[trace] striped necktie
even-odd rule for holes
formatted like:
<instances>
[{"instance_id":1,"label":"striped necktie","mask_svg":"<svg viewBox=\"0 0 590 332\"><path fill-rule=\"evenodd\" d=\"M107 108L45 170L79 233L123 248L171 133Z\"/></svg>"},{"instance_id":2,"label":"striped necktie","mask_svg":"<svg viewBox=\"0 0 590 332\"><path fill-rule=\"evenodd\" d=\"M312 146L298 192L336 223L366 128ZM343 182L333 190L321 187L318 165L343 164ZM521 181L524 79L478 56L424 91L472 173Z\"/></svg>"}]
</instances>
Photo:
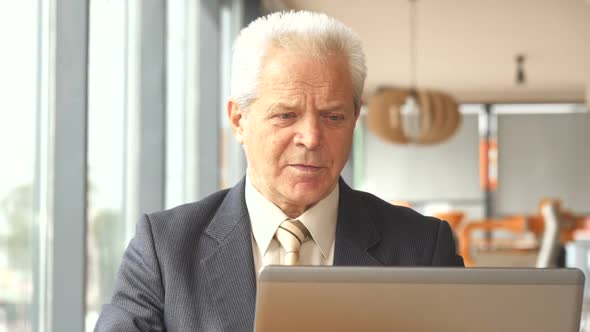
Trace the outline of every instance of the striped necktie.
<instances>
[{"instance_id":1,"label":"striped necktie","mask_svg":"<svg viewBox=\"0 0 590 332\"><path fill-rule=\"evenodd\" d=\"M292 219L287 219L279 226L275 234L275 237L283 248L284 248L285 254L283 261L283 265L297 265L299 260L299 251L302 245L310 236L309 232L305 226L300 221Z\"/></svg>"}]
</instances>

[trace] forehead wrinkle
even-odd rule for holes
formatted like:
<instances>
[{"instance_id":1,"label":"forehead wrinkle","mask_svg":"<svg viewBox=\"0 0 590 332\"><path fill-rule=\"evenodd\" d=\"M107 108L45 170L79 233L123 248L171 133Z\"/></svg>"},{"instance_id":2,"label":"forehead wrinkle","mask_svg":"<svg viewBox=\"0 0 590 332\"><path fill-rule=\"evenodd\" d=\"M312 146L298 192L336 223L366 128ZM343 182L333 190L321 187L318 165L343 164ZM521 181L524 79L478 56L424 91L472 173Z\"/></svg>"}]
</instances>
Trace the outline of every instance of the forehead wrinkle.
<instances>
[{"instance_id":1,"label":"forehead wrinkle","mask_svg":"<svg viewBox=\"0 0 590 332\"><path fill-rule=\"evenodd\" d=\"M348 108L349 100L352 108L354 108L354 97L352 92L352 88L348 89L346 84L340 84L341 80L347 77L342 77L337 73L335 74L331 71L316 70L312 71L289 71L284 68L276 67L276 63L269 62L270 67L266 67L269 71L264 70L259 80L260 86L259 93L259 97L266 98L275 98L287 106L291 105L298 106L312 102L318 109L329 108L327 109L341 108ZM337 103L341 104L336 107L331 107ZM273 107L278 106L274 103Z\"/></svg>"},{"instance_id":2,"label":"forehead wrinkle","mask_svg":"<svg viewBox=\"0 0 590 332\"><path fill-rule=\"evenodd\" d=\"M320 82L319 84L315 84L311 82L300 80L295 81L287 81L278 83L273 85L265 84L267 88L272 91L276 91L293 92L286 96L305 95L310 93L313 95L320 95L323 93L316 93L318 90L325 91L325 94L329 96L334 95L346 95L346 91L340 88L336 85L328 82Z\"/></svg>"},{"instance_id":3,"label":"forehead wrinkle","mask_svg":"<svg viewBox=\"0 0 590 332\"><path fill-rule=\"evenodd\" d=\"M273 108L276 106L289 109L294 108L309 98L310 96L316 106L321 109L332 110L340 108L346 108L348 103L346 90L338 89L329 90L335 85L329 84L324 84L316 85L308 83L304 81L299 81L304 87L304 89L300 88L303 86L292 86L287 83L275 85L270 85L268 92L272 93L272 91L279 92L287 92L278 96L276 103L273 103ZM322 90L326 93L317 93L318 90ZM351 103L354 104L351 97Z\"/></svg>"},{"instance_id":4,"label":"forehead wrinkle","mask_svg":"<svg viewBox=\"0 0 590 332\"><path fill-rule=\"evenodd\" d=\"M263 82L262 86L287 86L287 89L296 89L301 88L301 86L316 88L320 87L329 87L333 85L321 77L314 77L311 79L306 79L292 78L291 75L286 75L277 79L273 82Z\"/></svg>"}]
</instances>

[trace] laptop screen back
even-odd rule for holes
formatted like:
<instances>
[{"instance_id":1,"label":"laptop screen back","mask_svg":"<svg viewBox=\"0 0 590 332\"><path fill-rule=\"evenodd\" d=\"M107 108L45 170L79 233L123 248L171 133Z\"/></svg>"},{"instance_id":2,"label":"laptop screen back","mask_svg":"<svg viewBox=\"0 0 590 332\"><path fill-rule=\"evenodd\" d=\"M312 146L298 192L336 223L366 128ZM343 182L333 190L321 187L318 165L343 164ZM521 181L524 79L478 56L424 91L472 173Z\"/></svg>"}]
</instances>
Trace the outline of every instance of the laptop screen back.
<instances>
[{"instance_id":1,"label":"laptop screen back","mask_svg":"<svg viewBox=\"0 0 590 332\"><path fill-rule=\"evenodd\" d=\"M258 286L255 331L447 331L462 332L473 331L490 332L494 331L517 332L531 331L540 332L548 331L579 332L584 276L579 270L572 269L420 268L371 267L290 267L268 266L261 272Z\"/></svg>"}]
</instances>

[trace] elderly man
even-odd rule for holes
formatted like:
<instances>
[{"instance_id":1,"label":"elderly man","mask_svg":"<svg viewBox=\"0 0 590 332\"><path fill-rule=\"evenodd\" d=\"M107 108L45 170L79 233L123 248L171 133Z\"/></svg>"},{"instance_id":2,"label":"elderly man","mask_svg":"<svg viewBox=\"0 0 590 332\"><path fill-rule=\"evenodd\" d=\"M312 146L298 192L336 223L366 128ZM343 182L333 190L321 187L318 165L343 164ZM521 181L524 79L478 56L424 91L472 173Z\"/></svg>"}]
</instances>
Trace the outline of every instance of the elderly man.
<instances>
[{"instance_id":1,"label":"elderly man","mask_svg":"<svg viewBox=\"0 0 590 332\"><path fill-rule=\"evenodd\" d=\"M247 175L235 187L215 193L198 202L143 216L138 223L136 233L125 254L118 276L112 303L105 305L97 326L98 331L196 331L251 331L253 327L257 271L269 264L314 265L463 266L462 259L455 254L455 246L450 228L446 222L423 216L410 209L392 205L370 194L352 190L339 176L349 156L354 128L359 115L362 91L366 72L360 40L348 27L325 15L306 12L274 13L255 21L242 31L235 44L231 98L226 109L236 138L244 147L248 163Z\"/></svg>"}]
</instances>

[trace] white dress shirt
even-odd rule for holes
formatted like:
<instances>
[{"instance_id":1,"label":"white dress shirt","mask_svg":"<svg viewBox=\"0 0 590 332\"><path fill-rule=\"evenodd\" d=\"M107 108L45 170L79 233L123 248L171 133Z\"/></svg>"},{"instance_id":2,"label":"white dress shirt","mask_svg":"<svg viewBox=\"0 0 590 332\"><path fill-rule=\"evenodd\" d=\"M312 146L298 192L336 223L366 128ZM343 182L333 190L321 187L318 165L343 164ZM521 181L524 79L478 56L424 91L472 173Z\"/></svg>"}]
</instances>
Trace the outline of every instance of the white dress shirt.
<instances>
[{"instance_id":1,"label":"white dress shirt","mask_svg":"<svg viewBox=\"0 0 590 332\"><path fill-rule=\"evenodd\" d=\"M278 265L282 264L281 260L284 255L284 251L274 236L277 229L282 222L289 218L282 210L267 199L254 187L247 175L245 190L245 199L251 221L254 264L258 275L262 267L268 265ZM310 208L299 217L295 218L304 224L311 234L311 238L304 243L300 250L299 265L333 265L334 247L339 195L339 188L338 183L330 194Z\"/></svg>"}]
</instances>

